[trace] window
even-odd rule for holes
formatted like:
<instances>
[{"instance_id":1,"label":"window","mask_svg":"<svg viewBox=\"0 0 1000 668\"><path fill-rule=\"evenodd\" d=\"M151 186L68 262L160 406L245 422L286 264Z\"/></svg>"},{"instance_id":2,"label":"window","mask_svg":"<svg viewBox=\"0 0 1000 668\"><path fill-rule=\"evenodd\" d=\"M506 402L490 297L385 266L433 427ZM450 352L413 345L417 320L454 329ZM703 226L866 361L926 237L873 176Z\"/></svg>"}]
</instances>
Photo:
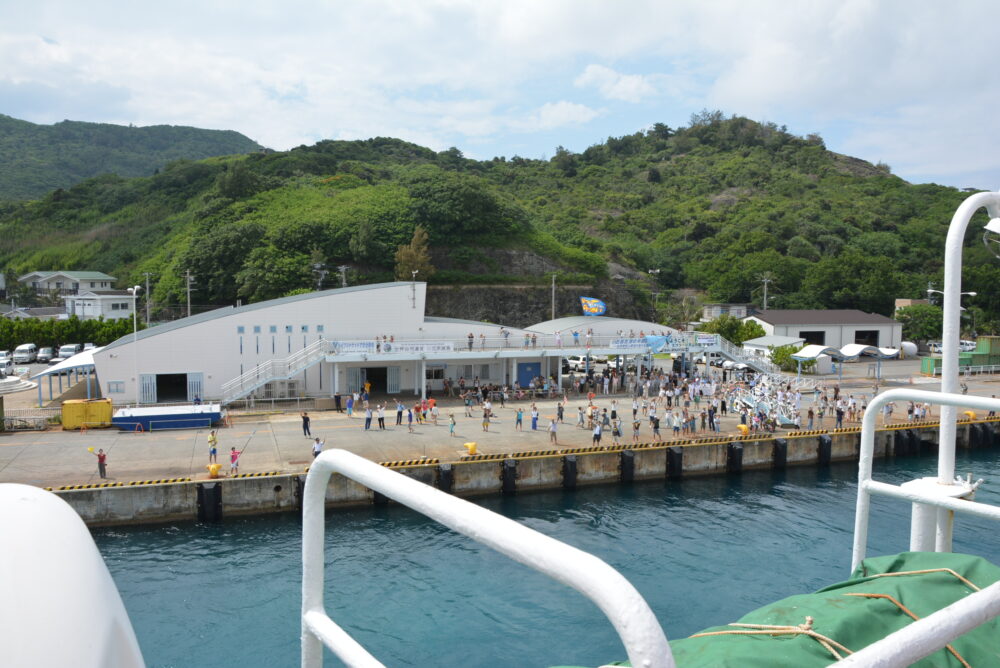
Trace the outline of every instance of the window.
<instances>
[{"instance_id":1,"label":"window","mask_svg":"<svg viewBox=\"0 0 1000 668\"><path fill-rule=\"evenodd\" d=\"M270 326L269 327L269 332L273 334L277 332L277 326L273 325L272 325Z\"/></svg>"},{"instance_id":2,"label":"window","mask_svg":"<svg viewBox=\"0 0 1000 668\"><path fill-rule=\"evenodd\" d=\"M316 328L316 332L319 333L323 333L324 331L324 325L317 325Z\"/></svg>"},{"instance_id":3,"label":"window","mask_svg":"<svg viewBox=\"0 0 1000 668\"><path fill-rule=\"evenodd\" d=\"M130 303L126 302L122 302L121 304L120 302L120 309L123 310L129 310Z\"/></svg>"},{"instance_id":4,"label":"window","mask_svg":"<svg viewBox=\"0 0 1000 668\"><path fill-rule=\"evenodd\" d=\"M301 332L304 333L308 333L309 328L308 325L302 325L301 328Z\"/></svg>"},{"instance_id":5,"label":"window","mask_svg":"<svg viewBox=\"0 0 1000 668\"><path fill-rule=\"evenodd\" d=\"M259 326L255 325L254 327L253 325L253 333L257 334L261 333L261 326Z\"/></svg>"},{"instance_id":6,"label":"window","mask_svg":"<svg viewBox=\"0 0 1000 668\"><path fill-rule=\"evenodd\" d=\"M117 393L124 393L124 387L125 385L124 381L108 381L108 394Z\"/></svg>"},{"instance_id":7,"label":"window","mask_svg":"<svg viewBox=\"0 0 1000 668\"><path fill-rule=\"evenodd\" d=\"M112 303L111 305L111 309L114 310L119 310L120 308L120 304L118 303Z\"/></svg>"},{"instance_id":8,"label":"window","mask_svg":"<svg viewBox=\"0 0 1000 668\"><path fill-rule=\"evenodd\" d=\"M245 327L243 326L237 326L237 333L240 334L244 334L245 332Z\"/></svg>"},{"instance_id":9,"label":"window","mask_svg":"<svg viewBox=\"0 0 1000 668\"><path fill-rule=\"evenodd\" d=\"M490 364L485 364L480 366L479 377L482 379L490 379Z\"/></svg>"},{"instance_id":10,"label":"window","mask_svg":"<svg viewBox=\"0 0 1000 668\"><path fill-rule=\"evenodd\" d=\"M79 289L79 283L75 282L73 284L73 289Z\"/></svg>"},{"instance_id":11,"label":"window","mask_svg":"<svg viewBox=\"0 0 1000 668\"><path fill-rule=\"evenodd\" d=\"M90 284L90 288L94 288L96 286L96 282L91 281Z\"/></svg>"},{"instance_id":12,"label":"window","mask_svg":"<svg viewBox=\"0 0 1000 668\"><path fill-rule=\"evenodd\" d=\"M445 377L445 368L426 368L426 380L443 380Z\"/></svg>"},{"instance_id":13,"label":"window","mask_svg":"<svg viewBox=\"0 0 1000 668\"><path fill-rule=\"evenodd\" d=\"M285 332L289 334L293 332L293 327L290 325L286 325L285 328Z\"/></svg>"}]
</instances>

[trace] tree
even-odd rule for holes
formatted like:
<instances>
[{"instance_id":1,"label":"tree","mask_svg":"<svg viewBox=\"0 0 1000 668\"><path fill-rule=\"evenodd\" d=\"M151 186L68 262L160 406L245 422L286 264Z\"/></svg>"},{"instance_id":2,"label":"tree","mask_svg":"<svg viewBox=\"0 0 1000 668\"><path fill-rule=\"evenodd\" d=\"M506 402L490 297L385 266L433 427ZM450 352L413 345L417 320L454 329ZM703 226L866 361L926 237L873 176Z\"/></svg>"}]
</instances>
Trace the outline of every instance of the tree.
<instances>
[{"instance_id":1,"label":"tree","mask_svg":"<svg viewBox=\"0 0 1000 668\"><path fill-rule=\"evenodd\" d=\"M766 333L761 325L755 321L751 320L744 321L734 316L728 314L724 314L701 326L700 331L720 334L724 338L739 347L744 341L766 335Z\"/></svg>"},{"instance_id":2,"label":"tree","mask_svg":"<svg viewBox=\"0 0 1000 668\"><path fill-rule=\"evenodd\" d=\"M898 309L894 318L902 324L902 335L904 339L916 341L924 341L939 338L941 334L943 321L943 309L938 306L922 304L918 304Z\"/></svg>"},{"instance_id":3,"label":"tree","mask_svg":"<svg viewBox=\"0 0 1000 668\"><path fill-rule=\"evenodd\" d=\"M395 271L396 278L400 280L412 280L414 271L419 271L418 276L424 280L428 279L437 271L431 262L428 245L428 232L421 226L416 226L411 242L407 245L400 245L395 254L395 260L396 264Z\"/></svg>"},{"instance_id":4,"label":"tree","mask_svg":"<svg viewBox=\"0 0 1000 668\"><path fill-rule=\"evenodd\" d=\"M778 366L783 371L796 371L799 367L799 362L791 358L791 356L803 349L793 345L786 345L781 347L769 346L770 356L771 362ZM815 360L801 361L801 368L804 369L810 368L815 365Z\"/></svg>"}]
</instances>

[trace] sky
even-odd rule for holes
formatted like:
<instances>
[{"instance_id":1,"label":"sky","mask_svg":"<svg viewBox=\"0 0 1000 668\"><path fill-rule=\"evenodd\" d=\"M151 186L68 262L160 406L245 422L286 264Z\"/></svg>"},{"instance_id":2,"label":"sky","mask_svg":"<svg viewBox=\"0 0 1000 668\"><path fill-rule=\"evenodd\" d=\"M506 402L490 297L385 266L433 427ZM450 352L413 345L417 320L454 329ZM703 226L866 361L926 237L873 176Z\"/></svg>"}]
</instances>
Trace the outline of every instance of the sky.
<instances>
[{"instance_id":1,"label":"sky","mask_svg":"<svg viewBox=\"0 0 1000 668\"><path fill-rule=\"evenodd\" d=\"M41 124L69 120L141 125L165 124L236 130L277 151L323 140L393 136L439 150L457 146L468 158L551 157L559 145L577 153L608 138L640 131L658 122L674 127L688 125L691 114L706 108L786 126L793 134L819 133L829 149L887 165L906 181L995 190L1000 184L1000 51L994 26L995 4L984 1L895 0L689 0L381 0L319 1L291 0L97 1L0 0L0 113Z\"/></svg>"}]
</instances>

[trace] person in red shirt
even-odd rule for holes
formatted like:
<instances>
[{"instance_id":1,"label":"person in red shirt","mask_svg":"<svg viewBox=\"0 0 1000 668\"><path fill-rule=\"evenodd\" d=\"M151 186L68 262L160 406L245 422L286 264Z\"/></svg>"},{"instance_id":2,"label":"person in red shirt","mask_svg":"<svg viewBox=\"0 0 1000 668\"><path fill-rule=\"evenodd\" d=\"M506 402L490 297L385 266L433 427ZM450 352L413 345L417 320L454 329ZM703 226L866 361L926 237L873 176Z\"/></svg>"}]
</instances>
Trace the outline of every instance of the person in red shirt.
<instances>
[{"instance_id":1,"label":"person in red shirt","mask_svg":"<svg viewBox=\"0 0 1000 668\"><path fill-rule=\"evenodd\" d=\"M106 462L107 456L103 449L99 449L96 453L94 453L97 458L98 464L99 477L103 479L107 478L106 473Z\"/></svg>"}]
</instances>

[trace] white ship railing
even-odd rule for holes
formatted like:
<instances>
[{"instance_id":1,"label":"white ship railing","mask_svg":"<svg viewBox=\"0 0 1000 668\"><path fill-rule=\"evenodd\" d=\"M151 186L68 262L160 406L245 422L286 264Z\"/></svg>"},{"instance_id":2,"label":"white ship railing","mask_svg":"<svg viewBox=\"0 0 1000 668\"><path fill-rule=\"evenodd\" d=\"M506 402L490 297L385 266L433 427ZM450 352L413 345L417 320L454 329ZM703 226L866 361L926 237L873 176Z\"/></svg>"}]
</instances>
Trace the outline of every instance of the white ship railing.
<instances>
[{"instance_id":1,"label":"white ship railing","mask_svg":"<svg viewBox=\"0 0 1000 668\"><path fill-rule=\"evenodd\" d=\"M647 668L673 668L675 664L665 634L645 600L623 576L600 559L497 514L390 470L344 450L332 450L323 453L313 461L305 485L303 519L303 555L301 663L303 668L319 668L323 663L323 644L350 667L378 667L384 665L327 616L324 605L325 496L330 477L336 472L360 483L449 527L577 590L597 605L613 624L623 643L632 666Z\"/></svg>"},{"instance_id":2,"label":"white ship railing","mask_svg":"<svg viewBox=\"0 0 1000 668\"><path fill-rule=\"evenodd\" d=\"M953 484L940 484L936 478L902 485L893 485L872 480L876 422L883 406L894 401L910 401L984 410L1000 410L1000 400L966 395L931 392L903 388L888 391L875 397L869 405L863 419L859 460L858 490L852 564L852 573L866 556L871 496L875 494L912 502L911 537L910 550L950 552L950 542L941 538L949 535L953 513L960 512L1000 521L1000 508L969 500L977 485L957 479ZM903 667L942 648L959 636L1000 614L1000 582L973 594L886 637L836 664L840 666L877 666L886 668ZM953 470L954 450L939 443L939 457L951 457Z\"/></svg>"}]
</instances>

